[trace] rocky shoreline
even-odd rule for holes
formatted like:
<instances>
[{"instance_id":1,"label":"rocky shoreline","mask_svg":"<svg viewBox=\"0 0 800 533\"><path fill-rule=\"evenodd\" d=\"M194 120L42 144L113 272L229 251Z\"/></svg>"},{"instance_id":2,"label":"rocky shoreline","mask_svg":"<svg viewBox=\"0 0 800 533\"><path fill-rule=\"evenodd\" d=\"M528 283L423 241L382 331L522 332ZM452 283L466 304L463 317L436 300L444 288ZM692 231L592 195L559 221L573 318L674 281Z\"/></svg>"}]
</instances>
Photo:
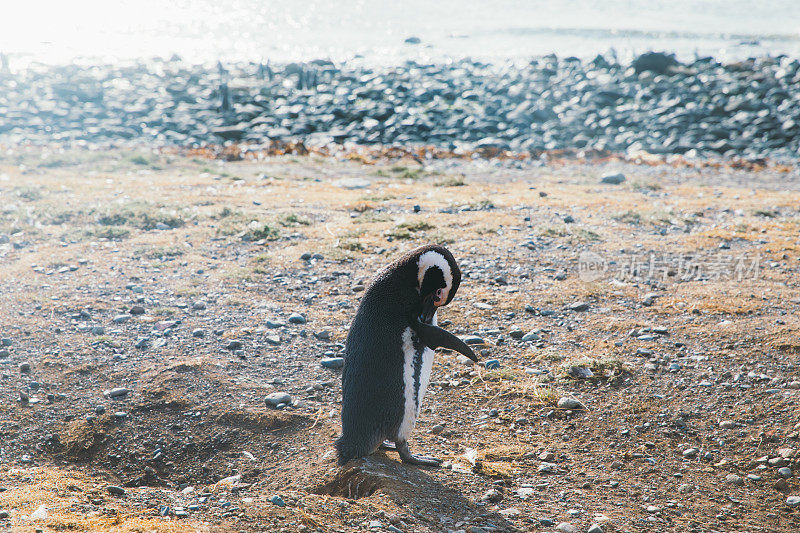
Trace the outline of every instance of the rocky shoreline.
<instances>
[{"instance_id":1,"label":"rocky shoreline","mask_svg":"<svg viewBox=\"0 0 800 533\"><path fill-rule=\"evenodd\" d=\"M590 61L552 55L536 58L525 64L488 64L467 60L428 65L410 62L398 67L380 69L321 60L280 65L250 64L205 66L188 64L177 57L125 65L57 66L34 65L18 72L5 68L0 73L0 143L88 142L103 145L143 144L193 146L239 142L257 145L276 140L298 140L312 146L347 143L370 145L430 145L449 150L514 151L536 155L551 150L575 149L617 153L629 151L709 157L737 157L794 161L800 153L800 61L784 57L765 57L726 65L709 58L700 58L690 64L681 64L669 55L653 52L641 55L628 65L601 55Z\"/></svg>"}]
</instances>

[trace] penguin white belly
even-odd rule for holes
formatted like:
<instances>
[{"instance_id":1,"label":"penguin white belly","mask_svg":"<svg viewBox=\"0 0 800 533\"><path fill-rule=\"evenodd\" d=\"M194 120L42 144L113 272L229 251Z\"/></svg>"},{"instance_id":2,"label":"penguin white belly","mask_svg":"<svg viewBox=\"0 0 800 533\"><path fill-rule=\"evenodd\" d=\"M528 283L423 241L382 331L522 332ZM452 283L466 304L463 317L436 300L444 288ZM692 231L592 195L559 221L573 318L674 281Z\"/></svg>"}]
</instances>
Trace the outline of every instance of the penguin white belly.
<instances>
[{"instance_id":1,"label":"penguin white belly","mask_svg":"<svg viewBox=\"0 0 800 533\"><path fill-rule=\"evenodd\" d=\"M407 440L414 428L419 411L430 380L430 375L435 352L426 346L420 344L411 328L405 328L402 337L402 345L404 360L403 382L404 386L404 412L397 436L399 440Z\"/></svg>"}]
</instances>

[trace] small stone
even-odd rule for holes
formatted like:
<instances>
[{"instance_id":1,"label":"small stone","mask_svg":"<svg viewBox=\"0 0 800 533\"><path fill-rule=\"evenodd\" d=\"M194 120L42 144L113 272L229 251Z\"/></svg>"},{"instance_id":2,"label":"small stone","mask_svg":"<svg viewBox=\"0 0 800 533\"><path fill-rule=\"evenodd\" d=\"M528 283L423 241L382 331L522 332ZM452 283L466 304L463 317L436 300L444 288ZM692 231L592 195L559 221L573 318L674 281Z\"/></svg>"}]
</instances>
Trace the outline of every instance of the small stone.
<instances>
[{"instance_id":1,"label":"small stone","mask_svg":"<svg viewBox=\"0 0 800 533\"><path fill-rule=\"evenodd\" d=\"M31 371L31 364L27 362L24 362L19 364L19 372L25 374L30 373Z\"/></svg>"},{"instance_id":2,"label":"small stone","mask_svg":"<svg viewBox=\"0 0 800 533\"><path fill-rule=\"evenodd\" d=\"M778 479L773 485L773 489L780 491L788 491L790 487L785 479Z\"/></svg>"},{"instance_id":3,"label":"small stone","mask_svg":"<svg viewBox=\"0 0 800 533\"><path fill-rule=\"evenodd\" d=\"M593 522L587 531L587 533L604 533L604 532L601 526Z\"/></svg>"},{"instance_id":4,"label":"small stone","mask_svg":"<svg viewBox=\"0 0 800 533\"><path fill-rule=\"evenodd\" d=\"M105 413L106 411L106 409L104 405L97 405L95 408L95 413L99 415L101 415Z\"/></svg>"},{"instance_id":5,"label":"small stone","mask_svg":"<svg viewBox=\"0 0 800 533\"><path fill-rule=\"evenodd\" d=\"M482 345L486 344L485 340L481 337L473 335L469 335L462 338L462 339L465 344L472 345Z\"/></svg>"},{"instance_id":6,"label":"small stone","mask_svg":"<svg viewBox=\"0 0 800 533\"><path fill-rule=\"evenodd\" d=\"M500 502L503 498L503 494L499 490L495 489L490 489L485 492L481 498L481 501L486 502L495 503Z\"/></svg>"},{"instance_id":7,"label":"small stone","mask_svg":"<svg viewBox=\"0 0 800 533\"><path fill-rule=\"evenodd\" d=\"M792 472L791 468L787 467L782 467L777 470L778 475L782 477L787 479L791 477L792 477Z\"/></svg>"},{"instance_id":8,"label":"small stone","mask_svg":"<svg viewBox=\"0 0 800 533\"><path fill-rule=\"evenodd\" d=\"M788 506L793 508L800 507L800 496L790 496L786 499L786 503Z\"/></svg>"},{"instance_id":9,"label":"small stone","mask_svg":"<svg viewBox=\"0 0 800 533\"><path fill-rule=\"evenodd\" d=\"M724 420L719 423L720 428L725 429L729 429L733 428L735 424L732 420Z\"/></svg>"},{"instance_id":10,"label":"small stone","mask_svg":"<svg viewBox=\"0 0 800 533\"><path fill-rule=\"evenodd\" d=\"M693 492L694 489L692 485L684 483L684 484L679 485L678 490L679 494L687 494Z\"/></svg>"},{"instance_id":11,"label":"small stone","mask_svg":"<svg viewBox=\"0 0 800 533\"><path fill-rule=\"evenodd\" d=\"M281 344L281 341L280 336L276 335L267 335L265 338L266 342L271 345L276 346Z\"/></svg>"},{"instance_id":12,"label":"small stone","mask_svg":"<svg viewBox=\"0 0 800 533\"><path fill-rule=\"evenodd\" d=\"M572 311L579 312L583 312L588 310L590 306L590 303L586 302L576 302L567 306L568 309Z\"/></svg>"},{"instance_id":13,"label":"small stone","mask_svg":"<svg viewBox=\"0 0 800 533\"><path fill-rule=\"evenodd\" d=\"M105 328L101 326L93 326L90 331L93 335L104 335L105 333Z\"/></svg>"},{"instance_id":14,"label":"small stone","mask_svg":"<svg viewBox=\"0 0 800 533\"><path fill-rule=\"evenodd\" d=\"M128 321L131 317L130 315L116 315L112 320L112 322L118 324L122 324Z\"/></svg>"},{"instance_id":15,"label":"small stone","mask_svg":"<svg viewBox=\"0 0 800 533\"><path fill-rule=\"evenodd\" d=\"M725 481L726 483L738 486L744 485L744 481L742 477L738 475L731 473L726 476Z\"/></svg>"},{"instance_id":16,"label":"small stone","mask_svg":"<svg viewBox=\"0 0 800 533\"><path fill-rule=\"evenodd\" d=\"M266 404L273 407L283 404L287 405L291 404L292 400L291 396L287 393L283 392L276 392L270 394L265 397Z\"/></svg>"},{"instance_id":17,"label":"small stone","mask_svg":"<svg viewBox=\"0 0 800 533\"><path fill-rule=\"evenodd\" d=\"M235 340L231 340L226 344L225 348L226 350L233 351L239 350L243 348L243 344L241 341Z\"/></svg>"},{"instance_id":18,"label":"small stone","mask_svg":"<svg viewBox=\"0 0 800 533\"><path fill-rule=\"evenodd\" d=\"M584 408L582 403L576 399L569 397L561 397L557 403L557 407L561 409L576 410L580 410Z\"/></svg>"},{"instance_id":19,"label":"small stone","mask_svg":"<svg viewBox=\"0 0 800 533\"><path fill-rule=\"evenodd\" d=\"M556 527L556 531L563 533L577 533L577 527L567 522L560 522Z\"/></svg>"},{"instance_id":20,"label":"small stone","mask_svg":"<svg viewBox=\"0 0 800 533\"><path fill-rule=\"evenodd\" d=\"M269 501L275 505L279 507L285 507L286 505L283 499L278 495L273 495L273 496L269 498Z\"/></svg>"},{"instance_id":21,"label":"small stone","mask_svg":"<svg viewBox=\"0 0 800 533\"><path fill-rule=\"evenodd\" d=\"M289 317L288 319L289 323L296 324L305 324L307 320L306 319L302 314L296 313L292 313Z\"/></svg>"},{"instance_id":22,"label":"small stone","mask_svg":"<svg viewBox=\"0 0 800 533\"><path fill-rule=\"evenodd\" d=\"M661 510L661 508L657 506L653 505L651 505L646 508L646 510L647 512L653 514L659 513Z\"/></svg>"},{"instance_id":23,"label":"small stone","mask_svg":"<svg viewBox=\"0 0 800 533\"><path fill-rule=\"evenodd\" d=\"M330 357L321 359L320 363L323 367L331 369L338 369L343 367L345 361L343 357Z\"/></svg>"},{"instance_id":24,"label":"small stone","mask_svg":"<svg viewBox=\"0 0 800 533\"><path fill-rule=\"evenodd\" d=\"M377 520L371 520L368 525L369 529L381 529L383 528L383 524L381 521Z\"/></svg>"},{"instance_id":25,"label":"small stone","mask_svg":"<svg viewBox=\"0 0 800 533\"><path fill-rule=\"evenodd\" d=\"M130 391L129 389L122 387L118 387L105 391L104 390L104 395L110 398L119 398L127 395Z\"/></svg>"},{"instance_id":26,"label":"small stone","mask_svg":"<svg viewBox=\"0 0 800 533\"><path fill-rule=\"evenodd\" d=\"M610 184L617 185L623 183L627 178L621 173L610 173L602 176L600 182L606 184Z\"/></svg>"},{"instance_id":27,"label":"small stone","mask_svg":"<svg viewBox=\"0 0 800 533\"><path fill-rule=\"evenodd\" d=\"M0 344L3 346L11 346L13 343L12 339L8 338L4 338L0 339Z\"/></svg>"},{"instance_id":28,"label":"small stone","mask_svg":"<svg viewBox=\"0 0 800 533\"><path fill-rule=\"evenodd\" d=\"M330 340L331 336L331 335L330 331L326 330L320 330L322 331L315 332L314 335L317 339L322 340Z\"/></svg>"},{"instance_id":29,"label":"small stone","mask_svg":"<svg viewBox=\"0 0 800 533\"><path fill-rule=\"evenodd\" d=\"M485 368L488 370L499 369L501 365L500 364L499 360L494 359L490 359L485 362Z\"/></svg>"},{"instance_id":30,"label":"small stone","mask_svg":"<svg viewBox=\"0 0 800 533\"><path fill-rule=\"evenodd\" d=\"M696 457L699 452L700 451L696 448L688 448L682 452L683 457L688 458Z\"/></svg>"},{"instance_id":31,"label":"small stone","mask_svg":"<svg viewBox=\"0 0 800 533\"><path fill-rule=\"evenodd\" d=\"M121 487L113 485L109 485L105 488L107 489L109 493L117 495L125 495L126 493L125 489Z\"/></svg>"},{"instance_id":32,"label":"small stone","mask_svg":"<svg viewBox=\"0 0 800 533\"><path fill-rule=\"evenodd\" d=\"M126 412L122 411L118 411L114 413L114 417L117 419L123 419L127 418L128 414Z\"/></svg>"},{"instance_id":33,"label":"small stone","mask_svg":"<svg viewBox=\"0 0 800 533\"><path fill-rule=\"evenodd\" d=\"M526 342L537 341L541 339L541 338L536 330L532 330L521 337L522 342Z\"/></svg>"},{"instance_id":34,"label":"small stone","mask_svg":"<svg viewBox=\"0 0 800 533\"><path fill-rule=\"evenodd\" d=\"M138 338L134 346L138 349L143 349L147 348L150 343L150 339L147 337L141 337L139 338Z\"/></svg>"},{"instance_id":35,"label":"small stone","mask_svg":"<svg viewBox=\"0 0 800 533\"><path fill-rule=\"evenodd\" d=\"M489 304L484 302L477 302L473 303L474 308L475 307L482 310L491 310L493 306Z\"/></svg>"},{"instance_id":36,"label":"small stone","mask_svg":"<svg viewBox=\"0 0 800 533\"><path fill-rule=\"evenodd\" d=\"M204 310L208 307L207 306L206 302L202 300L197 300L199 301L195 301L192 305L192 309L195 310Z\"/></svg>"},{"instance_id":37,"label":"small stone","mask_svg":"<svg viewBox=\"0 0 800 533\"><path fill-rule=\"evenodd\" d=\"M48 518L48 514L46 506L42 503L35 511L28 516L29 520L44 520Z\"/></svg>"},{"instance_id":38,"label":"small stone","mask_svg":"<svg viewBox=\"0 0 800 533\"><path fill-rule=\"evenodd\" d=\"M551 462L555 461L555 457L554 453L547 451L546 451L539 454L538 459L542 461Z\"/></svg>"},{"instance_id":39,"label":"small stone","mask_svg":"<svg viewBox=\"0 0 800 533\"><path fill-rule=\"evenodd\" d=\"M563 218L563 222L566 223L574 223L575 220L574 219L571 215L568 215Z\"/></svg>"},{"instance_id":40,"label":"small stone","mask_svg":"<svg viewBox=\"0 0 800 533\"><path fill-rule=\"evenodd\" d=\"M571 366L568 372L569 375L577 379L589 379L595 377L591 369L581 366Z\"/></svg>"},{"instance_id":41,"label":"small stone","mask_svg":"<svg viewBox=\"0 0 800 533\"><path fill-rule=\"evenodd\" d=\"M539 466L537 470L540 473L546 474L555 473L557 470L557 465L553 463L546 462L542 462Z\"/></svg>"},{"instance_id":42,"label":"small stone","mask_svg":"<svg viewBox=\"0 0 800 533\"><path fill-rule=\"evenodd\" d=\"M129 313L132 315L141 315L146 313L145 309L143 306L135 305L130 308Z\"/></svg>"},{"instance_id":43,"label":"small stone","mask_svg":"<svg viewBox=\"0 0 800 533\"><path fill-rule=\"evenodd\" d=\"M192 331L192 337L196 338L200 338L205 337L206 333L205 329L201 328L197 328L193 330Z\"/></svg>"},{"instance_id":44,"label":"small stone","mask_svg":"<svg viewBox=\"0 0 800 533\"><path fill-rule=\"evenodd\" d=\"M0 519L6 519L10 517L10 513L9 512L4 510L0 510Z\"/></svg>"},{"instance_id":45,"label":"small stone","mask_svg":"<svg viewBox=\"0 0 800 533\"><path fill-rule=\"evenodd\" d=\"M522 513L521 512L518 508L509 508L499 511L500 515L506 518L513 518L518 516Z\"/></svg>"}]
</instances>

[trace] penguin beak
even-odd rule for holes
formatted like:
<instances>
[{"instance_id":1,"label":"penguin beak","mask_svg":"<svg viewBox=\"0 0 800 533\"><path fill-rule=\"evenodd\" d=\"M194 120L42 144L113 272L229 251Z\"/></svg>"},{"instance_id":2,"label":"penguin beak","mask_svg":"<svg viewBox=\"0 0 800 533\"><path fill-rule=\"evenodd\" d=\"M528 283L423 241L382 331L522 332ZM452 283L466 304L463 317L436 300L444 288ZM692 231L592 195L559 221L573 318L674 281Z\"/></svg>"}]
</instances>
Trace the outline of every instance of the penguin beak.
<instances>
[{"instance_id":1,"label":"penguin beak","mask_svg":"<svg viewBox=\"0 0 800 533\"><path fill-rule=\"evenodd\" d=\"M422 304L422 309L419 318L420 322L427 324L431 324L438 307L441 303L437 299L436 294L430 294L425 297Z\"/></svg>"}]
</instances>

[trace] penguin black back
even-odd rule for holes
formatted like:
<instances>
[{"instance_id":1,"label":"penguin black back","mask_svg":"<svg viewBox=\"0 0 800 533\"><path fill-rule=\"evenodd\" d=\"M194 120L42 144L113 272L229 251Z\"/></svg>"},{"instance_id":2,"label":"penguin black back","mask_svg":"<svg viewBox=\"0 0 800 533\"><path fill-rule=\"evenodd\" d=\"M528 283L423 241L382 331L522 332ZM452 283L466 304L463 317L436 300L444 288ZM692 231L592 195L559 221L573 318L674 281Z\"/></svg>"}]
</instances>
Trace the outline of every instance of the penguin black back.
<instances>
[{"instance_id":1,"label":"penguin black back","mask_svg":"<svg viewBox=\"0 0 800 533\"><path fill-rule=\"evenodd\" d=\"M381 270L366 289L347 337L345 365L343 373L342 436L335 442L340 464L371 453L385 440L405 443L400 426L408 422L408 399L409 363L417 380L415 392L419 390L420 359L409 361L409 353L413 352L420 356L426 348L432 356L432 348L443 346L461 351L474 358L474 354L460 340L435 325L436 308L451 302L461 281L461 273L451 253L441 245L426 245L410 251ZM414 397L418 407L419 397Z\"/></svg>"}]
</instances>

